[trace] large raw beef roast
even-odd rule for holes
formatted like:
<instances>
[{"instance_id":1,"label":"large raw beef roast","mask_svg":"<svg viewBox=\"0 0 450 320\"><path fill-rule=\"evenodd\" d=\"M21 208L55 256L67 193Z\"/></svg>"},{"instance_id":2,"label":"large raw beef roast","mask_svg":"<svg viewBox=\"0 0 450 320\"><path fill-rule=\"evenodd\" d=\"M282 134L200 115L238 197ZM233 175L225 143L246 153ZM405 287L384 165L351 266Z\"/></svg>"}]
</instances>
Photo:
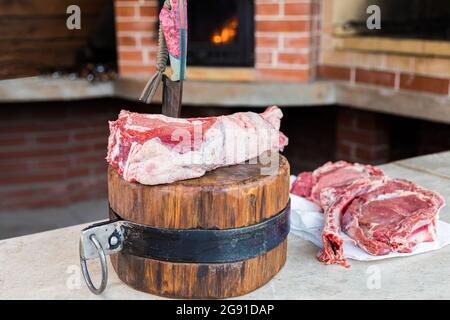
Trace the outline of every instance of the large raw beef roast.
<instances>
[{"instance_id":1,"label":"large raw beef roast","mask_svg":"<svg viewBox=\"0 0 450 320\"><path fill-rule=\"evenodd\" d=\"M267 152L277 152L287 146L288 140L279 130L281 119L283 115L279 107L270 107L260 114L249 112L236 113L231 115L217 117L184 119L172 118L157 114L143 114L121 111L118 120L110 122L110 134L109 138L107 160L110 165L118 170L125 180L150 185L169 183L181 180L200 177L206 172L222 166L234 165L256 157Z\"/></svg>"}]
</instances>

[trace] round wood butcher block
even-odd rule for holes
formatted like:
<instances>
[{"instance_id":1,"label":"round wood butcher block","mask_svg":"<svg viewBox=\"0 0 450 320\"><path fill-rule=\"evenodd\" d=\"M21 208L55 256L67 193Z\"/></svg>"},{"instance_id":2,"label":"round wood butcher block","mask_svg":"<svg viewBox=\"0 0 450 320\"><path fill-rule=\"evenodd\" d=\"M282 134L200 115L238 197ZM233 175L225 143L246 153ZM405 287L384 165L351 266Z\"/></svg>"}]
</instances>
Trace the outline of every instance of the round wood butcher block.
<instances>
[{"instance_id":1,"label":"round wood butcher block","mask_svg":"<svg viewBox=\"0 0 450 320\"><path fill-rule=\"evenodd\" d=\"M286 207L289 201L289 185L290 169L287 159L280 155L278 169L273 175L261 175L261 164L244 164L220 168L210 172L200 178L181 181L175 183L155 186L147 186L126 181L110 166L108 174L109 202L111 207L122 219L153 227L175 229L228 229L245 227L260 223L276 215ZM181 298L223 298L242 295L250 292L266 283L281 269L285 262L287 249L287 238L276 247L258 256L246 260L227 263L179 263L156 260L120 253L110 256L113 266L120 279L130 286L138 290L162 296Z\"/></svg>"}]
</instances>

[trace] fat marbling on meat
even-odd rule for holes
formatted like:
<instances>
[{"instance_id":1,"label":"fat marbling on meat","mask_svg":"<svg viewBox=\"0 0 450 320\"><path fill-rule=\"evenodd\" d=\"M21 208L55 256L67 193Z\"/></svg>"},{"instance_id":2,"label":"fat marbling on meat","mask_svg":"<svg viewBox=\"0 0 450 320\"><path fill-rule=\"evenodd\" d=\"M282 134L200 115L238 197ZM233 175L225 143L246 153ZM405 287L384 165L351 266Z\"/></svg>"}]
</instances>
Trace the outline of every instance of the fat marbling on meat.
<instances>
[{"instance_id":1,"label":"fat marbling on meat","mask_svg":"<svg viewBox=\"0 0 450 320\"><path fill-rule=\"evenodd\" d=\"M313 201L322 207L324 214L324 228L322 234L323 248L318 254L318 259L327 265L335 263L348 266L343 250L343 240L339 232L345 232L360 248L373 255L383 255L393 252L411 252L417 243L434 241L436 237L436 223L440 209L444 205L444 201L438 193L418 186L413 182L397 179L390 179L380 169L367 165L356 164L340 161L335 163L329 162L312 172L301 173L293 184L291 192Z\"/></svg>"},{"instance_id":2,"label":"fat marbling on meat","mask_svg":"<svg viewBox=\"0 0 450 320\"><path fill-rule=\"evenodd\" d=\"M280 109L274 106L266 109L263 113L243 112L225 116L185 119L168 117L158 114L143 114L130 112L124 110L120 112L118 120L109 122L110 132L108 146L107 161L114 168L128 181L149 185L171 183L176 181L200 177L208 171L224 166L237 164L259 156L267 152L276 154L287 145L288 141L287 137L279 131L281 119L283 115Z\"/></svg>"}]
</instances>

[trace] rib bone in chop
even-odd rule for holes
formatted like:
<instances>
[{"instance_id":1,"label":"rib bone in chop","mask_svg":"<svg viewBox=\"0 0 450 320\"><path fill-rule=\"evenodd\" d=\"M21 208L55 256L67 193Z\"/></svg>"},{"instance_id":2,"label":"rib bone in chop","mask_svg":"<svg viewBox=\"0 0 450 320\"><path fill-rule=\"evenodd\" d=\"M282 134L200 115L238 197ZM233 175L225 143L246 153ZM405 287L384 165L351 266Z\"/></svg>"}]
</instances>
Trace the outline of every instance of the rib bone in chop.
<instances>
[{"instance_id":1,"label":"rib bone in chop","mask_svg":"<svg viewBox=\"0 0 450 320\"><path fill-rule=\"evenodd\" d=\"M367 166L340 161L335 163L327 163L313 172L301 173L293 185L291 192L307 198L319 204L324 212L324 229L322 233L323 249L318 255L319 260L327 264L337 263L348 267L343 251L343 241L340 235L340 231L345 232L360 248L373 255L383 255L393 252L411 252L415 245L422 242L428 242L436 240L436 223L439 211L444 202L440 195L434 192L420 187L412 182L396 179L390 179L380 170L371 166Z\"/></svg>"},{"instance_id":2,"label":"rib bone in chop","mask_svg":"<svg viewBox=\"0 0 450 320\"><path fill-rule=\"evenodd\" d=\"M336 188L342 188L347 186L357 179L367 178L373 176L384 176L384 173L379 169L369 165L363 165L357 163L353 164L343 161L336 162L328 162L312 172L304 172L299 174L292 186L291 192L308 199L323 207L323 205L320 200L320 196L322 189L331 187Z\"/></svg>"}]
</instances>

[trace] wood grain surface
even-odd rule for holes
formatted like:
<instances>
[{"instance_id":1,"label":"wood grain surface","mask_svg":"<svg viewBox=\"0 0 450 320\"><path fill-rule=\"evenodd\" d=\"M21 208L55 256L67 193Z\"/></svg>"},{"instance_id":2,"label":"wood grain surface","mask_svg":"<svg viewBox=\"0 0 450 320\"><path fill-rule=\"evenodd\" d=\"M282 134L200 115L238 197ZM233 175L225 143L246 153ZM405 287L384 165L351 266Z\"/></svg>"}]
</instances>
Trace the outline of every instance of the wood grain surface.
<instances>
[{"instance_id":1,"label":"wood grain surface","mask_svg":"<svg viewBox=\"0 0 450 320\"><path fill-rule=\"evenodd\" d=\"M173 263L137 257L119 253L111 256L112 265L121 280L137 290L168 297L177 298L184 298L213 299L240 296L248 293L267 283L282 268L286 261L287 243L287 238L279 246L264 254L251 259L233 263L215 264L203 264Z\"/></svg>"},{"instance_id":2,"label":"wood grain surface","mask_svg":"<svg viewBox=\"0 0 450 320\"><path fill-rule=\"evenodd\" d=\"M278 164L269 176L261 174L262 164L242 164L213 170L201 178L186 180L164 185L150 186L127 182L111 166L108 171L109 202L112 209L123 219L153 227L175 229L221 229L238 228L259 223L277 214L285 208L289 200L289 179L290 173L289 164L285 157L277 154ZM121 280L135 289L163 296L182 298L222 298L242 295L252 291L269 281L282 267L286 260L287 239L273 249L258 256L242 261L226 263L179 263L155 260L121 253L110 257L115 270Z\"/></svg>"},{"instance_id":3,"label":"wood grain surface","mask_svg":"<svg viewBox=\"0 0 450 320\"><path fill-rule=\"evenodd\" d=\"M106 0L27 0L25 1L0 1L0 79L14 78L38 75L42 70L71 68L77 66L77 59L81 49L87 47L89 41L94 35L110 1ZM66 25L67 20L70 15L65 12L70 5L78 5L81 10L81 29L69 30Z\"/></svg>"},{"instance_id":4,"label":"wood grain surface","mask_svg":"<svg viewBox=\"0 0 450 320\"><path fill-rule=\"evenodd\" d=\"M262 164L243 164L220 168L209 172L201 178L186 180L164 185L150 186L127 182L110 166L108 174L109 202L112 209L124 219L141 224L163 228L195 229L199 228L208 229L222 229L242 227L255 224L273 216L286 207L289 197L289 179L290 171L289 164L285 157L280 155L278 168L273 175L261 175Z\"/></svg>"}]
</instances>

